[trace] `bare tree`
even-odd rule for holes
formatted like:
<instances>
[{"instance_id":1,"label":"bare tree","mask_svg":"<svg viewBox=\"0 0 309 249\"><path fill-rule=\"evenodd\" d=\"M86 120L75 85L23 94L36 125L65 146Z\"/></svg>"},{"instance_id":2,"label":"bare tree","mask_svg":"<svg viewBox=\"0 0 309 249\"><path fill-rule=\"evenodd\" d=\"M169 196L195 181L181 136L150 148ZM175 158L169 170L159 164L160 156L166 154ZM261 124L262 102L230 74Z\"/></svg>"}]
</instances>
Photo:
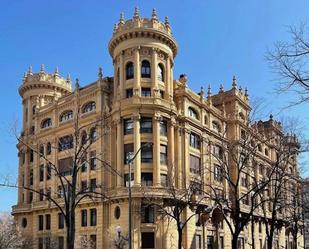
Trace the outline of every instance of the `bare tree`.
<instances>
[{"instance_id":1,"label":"bare tree","mask_svg":"<svg viewBox=\"0 0 309 249\"><path fill-rule=\"evenodd\" d=\"M291 92L295 92L298 98L292 105L299 104L309 101L309 69L308 65L309 61L309 41L308 37L309 33L308 28L303 24L298 27L292 26L289 27L289 32L291 37L291 41L287 42L277 42L272 50L267 53L267 59L274 71L278 76L278 83L277 92L280 93Z\"/></svg>"}]
</instances>

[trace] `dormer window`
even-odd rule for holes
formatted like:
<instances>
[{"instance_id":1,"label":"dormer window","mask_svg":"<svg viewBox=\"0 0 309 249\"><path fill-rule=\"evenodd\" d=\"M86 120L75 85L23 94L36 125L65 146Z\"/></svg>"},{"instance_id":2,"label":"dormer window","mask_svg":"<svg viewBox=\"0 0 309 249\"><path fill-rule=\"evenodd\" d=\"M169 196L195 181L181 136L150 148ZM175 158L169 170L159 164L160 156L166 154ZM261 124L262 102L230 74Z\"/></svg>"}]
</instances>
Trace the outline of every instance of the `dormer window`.
<instances>
[{"instance_id":1,"label":"dormer window","mask_svg":"<svg viewBox=\"0 0 309 249\"><path fill-rule=\"evenodd\" d=\"M128 62L126 65L126 78L127 80L135 78L134 77L134 66L133 62Z\"/></svg>"},{"instance_id":2,"label":"dormer window","mask_svg":"<svg viewBox=\"0 0 309 249\"><path fill-rule=\"evenodd\" d=\"M141 66L141 77L144 78L150 78L151 76L151 70L149 61L145 60L143 60Z\"/></svg>"},{"instance_id":3,"label":"dormer window","mask_svg":"<svg viewBox=\"0 0 309 249\"><path fill-rule=\"evenodd\" d=\"M160 81L164 82L164 67L160 62L157 67L157 79Z\"/></svg>"},{"instance_id":4,"label":"dormer window","mask_svg":"<svg viewBox=\"0 0 309 249\"><path fill-rule=\"evenodd\" d=\"M82 108L82 113L85 113L93 111L96 109L96 103L93 101L86 103Z\"/></svg>"},{"instance_id":5,"label":"dormer window","mask_svg":"<svg viewBox=\"0 0 309 249\"><path fill-rule=\"evenodd\" d=\"M41 126L42 129L44 129L52 126L52 122L51 118L46 118L46 119L42 121Z\"/></svg>"},{"instance_id":6,"label":"dormer window","mask_svg":"<svg viewBox=\"0 0 309 249\"><path fill-rule=\"evenodd\" d=\"M71 110L67 110L69 111L64 111L60 116L60 122L64 122L70 120L74 119L73 118L73 111Z\"/></svg>"},{"instance_id":7,"label":"dormer window","mask_svg":"<svg viewBox=\"0 0 309 249\"><path fill-rule=\"evenodd\" d=\"M188 108L188 113L189 117L199 120L199 117L197 111L195 110L191 107Z\"/></svg>"}]
</instances>

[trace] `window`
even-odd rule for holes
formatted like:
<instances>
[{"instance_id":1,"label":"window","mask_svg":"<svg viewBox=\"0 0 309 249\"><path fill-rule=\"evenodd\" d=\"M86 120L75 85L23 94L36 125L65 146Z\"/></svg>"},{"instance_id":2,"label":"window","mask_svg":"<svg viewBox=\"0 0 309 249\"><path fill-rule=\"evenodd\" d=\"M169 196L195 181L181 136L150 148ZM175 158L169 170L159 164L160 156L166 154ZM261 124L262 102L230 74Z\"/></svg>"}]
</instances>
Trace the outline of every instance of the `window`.
<instances>
[{"instance_id":1,"label":"window","mask_svg":"<svg viewBox=\"0 0 309 249\"><path fill-rule=\"evenodd\" d=\"M48 163L46 169L47 169L46 172L46 180L50 180L51 178L51 165L52 164Z\"/></svg>"},{"instance_id":2,"label":"window","mask_svg":"<svg viewBox=\"0 0 309 249\"><path fill-rule=\"evenodd\" d=\"M88 210L85 209L81 210L81 225L82 227L86 227L87 225L87 211Z\"/></svg>"},{"instance_id":3,"label":"window","mask_svg":"<svg viewBox=\"0 0 309 249\"><path fill-rule=\"evenodd\" d=\"M190 133L190 146L197 149L200 149L200 136L194 133Z\"/></svg>"},{"instance_id":4,"label":"window","mask_svg":"<svg viewBox=\"0 0 309 249\"><path fill-rule=\"evenodd\" d=\"M188 110L188 116L198 120L199 119L197 111L196 112L193 108L189 107Z\"/></svg>"},{"instance_id":5,"label":"window","mask_svg":"<svg viewBox=\"0 0 309 249\"><path fill-rule=\"evenodd\" d=\"M268 156L269 156L269 151L266 147L265 149L265 155Z\"/></svg>"},{"instance_id":6,"label":"window","mask_svg":"<svg viewBox=\"0 0 309 249\"><path fill-rule=\"evenodd\" d=\"M44 189L40 189L39 192L39 201L43 201L44 199Z\"/></svg>"},{"instance_id":7,"label":"window","mask_svg":"<svg viewBox=\"0 0 309 249\"><path fill-rule=\"evenodd\" d=\"M249 178L247 174L246 173L242 173L241 181L241 185L244 187L248 187L249 185Z\"/></svg>"},{"instance_id":8,"label":"window","mask_svg":"<svg viewBox=\"0 0 309 249\"><path fill-rule=\"evenodd\" d=\"M144 97L151 97L151 89L149 88L141 88L141 96Z\"/></svg>"},{"instance_id":9,"label":"window","mask_svg":"<svg viewBox=\"0 0 309 249\"><path fill-rule=\"evenodd\" d=\"M39 239L38 237L38 249L43 249L44 246L43 239L41 236Z\"/></svg>"},{"instance_id":10,"label":"window","mask_svg":"<svg viewBox=\"0 0 309 249\"><path fill-rule=\"evenodd\" d=\"M51 249L51 238L49 237L45 237L45 249Z\"/></svg>"},{"instance_id":11,"label":"window","mask_svg":"<svg viewBox=\"0 0 309 249\"><path fill-rule=\"evenodd\" d=\"M262 176L264 172L264 167L261 163L259 166L259 172Z\"/></svg>"},{"instance_id":12,"label":"window","mask_svg":"<svg viewBox=\"0 0 309 249\"><path fill-rule=\"evenodd\" d=\"M134 77L134 64L132 62L128 62L126 65L126 78L127 80L135 78Z\"/></svg>"},{"instance_id":13,"label":"window","mask_svg":"<svg viewBox=\"0 0 309 249\"><path fill-rule=\"evenodd\" d=\"M260 220L258 223L258 229L259 233L262 233L262 222Z\"/></svg>"},{"instance_id":14,"label":"window","mask_svg":"<svg viewBox=\"0 0 309 249\"><path fill-rule=\"evenodd\" d=\"M64 176L71 175L72 173L73 162L73 158L72 157L68 157L63 159L58 160L58 170L60 175Z\"/></svg>"},{"instance_id":15,"label":"window","mask_svg":"<svg viewBox=\"0 0 309 249\"><path fill-rule=\"evenodd\" d=\"M96 103L93 101L91 101L85 104L84 105L82 108L82 113L87 113L95 110L96 108Z\"/></svg>"},{"instance_id":16,"label":"window","mask_svg":"<svg viewBox=\"0 0 309 249\"><path fill-rule=\"evenodd\" d=\"M161 187L162 186L167 187L168 186L168 182L167 175L165 174L160 174Z\"/></svg>"},{"instance_id":17,"label":"window","mask_svg":"<svg viewBox=\"0 0 309 249\"><path fill-rule=\"evenodd\" d=\"M91 143L96 141L97 137L97 135L96 128L94 127L92 127L90 131L90 135L89 138L90 136L90 141Z\"/></svg>"},{"instance_id":18,"label":"window","mask_svg":"<svg viewBox=\"0 0 309 249\"><path fill-rule=\"evenodd\" d=\"M237 248L240 249L244 249L244 238L238 238L237 244Z\"/></svg>"},{"instance_id":19,"label":"window","mask_svg":"<svg viewBox=\"0 0 309 249\"><path fill-rule=\"evenodd\" d=\"M46 230L50 230L51 224L51 218L50 214L46 214L45 217L46 225L45 223L46 227L45 226Z\"/></svg>"},{"instance_id":20,"label":"window","mask_svg":"<svg viewBox=\"0 0 309 249\"><path fill-rule=\"evenodd\" d=\"M58 213L58 229L63 229L64 227L64 217L62 213Z\"/></svg>"},{"instance_id":21,"label":"window","mask_svg":"<svg viewBox=\"0 0 309 249\"><path fill-rule=\"evenodd\" d=\"M124 164L128 164L130 159L134 152L134 144L132 143L128 144L124 144Z\"/></svg>"},{"instance_id":22,"label":"window","mask_svg":"<svg viewBox=\"0 0 309 249\"><path fill-rule=\"evenodd\" d=\"M157 67L157 79L160 81L164 82L164 67L160 62Z\"/></svg>"},{"instance_id":23,"label":"window","mask_svg":"<svg viewBox=\"0 0 309 249\"><path fill-rule=\"evenodd\" d=\"M258 145L258 151L261 152L262 152L262 147L259 143Z\"/></svg>"},{"instance_id":24,"label":"window","mask_svg":"<svg viewBox=\"0 0 309 249\"><path fill-rule=\"evenodd\" d=\"M195 242L195 248L197 249L201 249L201 243L202 245L201 239L201 235L197 234L196 234L194 238Z\"/></svg>"},{"instance_id":25,"label":"window","mask_svg":"<svg viewBox=\"0 0 309 249\"><path fill-rule=\"evenodd\" d=\"M194 181L190 182L190 188L192 192L199 195L202 194L202 184L197 182L192 182Z\"/></svg>"},{"instance_id":26,"label":"window","mask_svg":"<svg viewBox=\"0 0 309 249\"><path fill-rule=\"evenodd\" d=\"M219 241L219 249L224 249L224 237L222 236L220 236Z\"/></svg>"},{"instance_id":27,"label":"window","mask_svg":"<svg viewBox=\"0 0 309 249\"><path fill-rule=\"evenodd\" d=\"M91 236L90 234L91 247L92 249L96 249L96 235L92 234Z\"/></svg>"},{"instance_id":28,"label":"window","mask_svg":"<svg viewBox=\"0 0 309 249\"><path fill-rule=\"evenodd\" d=\"M41 124L41 128L44 129L52 126L52 122L51 118L46 118L48 119L44 119Z\"/></svg>"},{"instance_id":29,"label":"window","mask_svg":"<svg viewBox=\"0 0 309 249\"><path fill-rule=\"evenodd\" d=\"M153 146L149 144L148 143L146 147L146 143L141 143L141 162L144 163L152 163L153 159Z\"/></svg>"},{"instance_id":30,"label":"window","mask_svg":"<svg viewBox=\"0 0 309 249\"><path fill-rule=\"evenodd\" d=\"M32 162L33 162L34 158L34 153L32 149L30 149L30 157L29 161Z\"/></svg>"},{"instance_id":31,"label":"window","mask_svg":"<svg viewBox=\"0 0 309 249\"><path fill-rule=\"evenodd\" d=\"M64 111L60 116L60 122L64 122L70 120L74 119L73 118L73 111L71 110L67 110L69 111Z\"/></svg>"},{"instance_id":32,"label":"window","mask_svg":"<svg viewBox=\"0 0 309 249\"><path fill-rule=\"evenodd\" d=\"M91 151L90 154L90 168L91 170L95 170L96 168L96 162L97 164L96 160L97 162L96 157L96 151Z\"/></svg>"},{"instance_id":33,"label":"window","mask_svg":"<svg viewBox=\"0 0 309 249\"><path fill-rule=\"evenodd\" d=\"M242 203L245 205L249 205L249 195L248 194L242 197Z\"/></svg>"},{"instance_id":34,"label":"window","mask_svg":"<svg viewBox=\"0 0 309 249\"><path fill-rule=\"evenodd\" d=\"M161 120L160 123L160 135L163 136L167 136L167 120Z\"/></svg>"},{"instance_id":35,"label":"window","mask_svg":"<svg viewBox=\"0 0 309 249\"><path fill-rule=\"evenodd\" d=\"M94 209L90 209L90 226L96 226L97 222L97 211L94 207Z\"/></svg>"},{"instance_id":36,"label":"window","mask_svg":"<svg viewBox=\"0 0 309 249\"><path fill-rule=\"evenodd\" d=\"M40 157L43 157L44 155L44 145L40 145L39 151L40 155Z\"/></svg>"},{"instance_id":37,"label":"window","mask_svg":"<svg viewBox=\"0 0 309 249\"><path fill-rule=\"evenodd\" d=\"M241 138L241 139L245 140L246 138L246 131L242 129L241 130L241 136L240 134Z\"/></svg>"},{"instance_id":38,"label":"window","mask_svg":"<svg viewBox=\"0 0 309 249\"><path fill-rule=\"evenodd\" d=\"M71 135L66 135L68 136L64 136L60 138L59 137L58 146L58 150L61 151L62 151L73 148L73 136Z\"/></svg>"},{"instance_id":39,"label":"window","mask_svg":"<svg viewBox=\"0 0 309 249\"><path fill-rule=\"evenodd\" d=\"M141 236L142 244L141 248L144 249L154 249L155 247L155 239L154 239L155 237L153 232L142 232Z\"/></svg>"},{"instance_id":40,"label":"window","mask_svg":"<svg viewBox=\"0 0 309 249\"><path fill-rule=\"evenodd\" d=\"M33 199L33 192L30 192L29 195L29 202L32 203Z\"/></svg>"},{"instance_id":41,"label":"window","mask_svg":"<svg viewBox=\"0 0 309 249\"><path fill-rule=\"evenodd\" d=\"M124 174L124 183L125 187L129 187L129 174ZM134 183L134 173L131 173L131 187Z\"/></svg>"},{"instance_id":42,"label":"window","mask_svg":"<svg viewBox=\"0 0 309 249\"><path fill-rule=\"evenodd\" d=\"M167 147L166 145L162 145L161 143L160 148L160 164L167 165Z\"/></svg>"},{"instance_id":43,"label":"window","mask_svg":"<svg viewBox=\"0 0 309 249\"><path fill-rule=\"evenodd\" d=\"M90 179L90 187L89 185L90 191L96 191L97 186L96 179L97 178L92 178L94 179Z\"/></svg>"},{"instance_id":44,"label":"window","mask_svg":"<svg viewBox=\"0 0 309 249\"><path fill-rule=\"evenodd\" d=\"M160 98L164 99L165 93L163 90L159 90L159 94Z\"/></svg>"},{"instance_id":45,"label":"window","mask_svg":"<svg viewBox=\"0 0 309 249\"><path fill-rule=\"evenodd\" d=\"M83 181L81 181L81 192L83 192L87 191L87 181L85 180Z\"/></svg>"},{"instance_id":46,"label":"window","mask_svg":"<svg viewBox=\"0 0 309 249\"><path fill-rule=\"evenodd\" d=\"M153 174L151 173L141 173L141 182L142 186L152 186L153 184Z\"/></svg>"},{"instance_id":47,"label":"window","mask_svg":"<svg viewBox=\"0 0 309 249\"><path fill-rule=\"evenodd\" d=\"M58 249L64 249L64 237L63 236L59 236L58 239Z\"/></svg>"},{"instance_id":48,"label":"window","mask_svg":"<svg viewBox=\"0 0 309 249\"><path fill-rule=\"evenodd\" d=\"M222 182L223 180L223 170L221 166L216 164L214 166L214 179L217 181Z\"/></svg>"},{"instance_id":49,"label":"window","mask_svg":"<svg viewBox=\"0 0 309 249\"><path fill-rule=\"evenodd\" d=\"M133 134L134 126L133 126L134 124L132 119L124 119L124 135Z\"/></svg>"},{"instance_id":50,"label":"window","mask_svg":"<svg viewBox=\"0 0 309 249\"><path fill-rule=\"evenodd\" d=\"M29 179L29 185L33 185L33 169L30 170Z\"/></svg>"},{"instance_id":51,"label":"window","mask_svg":"<svg viewBox=\"0 0 309 249\"><path fill-rule=\"evenodd\" d=\"M141 223L154 223L154 207L150 205L148 205L142 204L141 207Z\"/></svg>"},{"instance_id":52,"label":"window","mask_svg":"<svg viewBox=\"0 0 309 249\"><path fill-rule=\"evenodd\" d=\"M131 87L130 89L126 89L126 98L129 98L133 97L133 90Z\"/></svg>"},{"instance_id":53,"label":"window","mask_svg":"<svg viewBox=\"0 0 309 249\"><path fill-rule=\"evenodd\" d=\"M213 130L219 133L221 132L221 128L219 123L217 121L213 121L212 124L212 126Z\"/></svg>"},{"instance_id":54,"label":"window","mask_svg":"<svg viewBox=\"0 0 309 249\"><path fill-rule=\"evenodd\" d=\"M47 155L50 155L51 153L51 151L52 147L51 149L51 144L49 141L47 144L47 150L46 148L47 152L46 150Z\"/></svg>"},{"instance_id":55,"label":"window","mask_svg":"<svg viewBox=\"0 0 309 249\"><path fill-rule=\"evenodd\" d=\"M224 191L222 189L216 188L214 189L215 195L215 197L216 199L221 201L224 200Z\"/></svg>"},{"instance_id":56,"label":"window","mask_svg":"<svg viewBox=\"0 0 309 249\"><path fill-rule=\"evenodd\" d=\"M39 180L42 181L44 180L44 165L40 165L39 170Z\"/></svg>"},{"instance_id":57,"label":"window","mask_svg":"<svg viewBox=\"0 0 309 249\"><path fill-rule=\"evenodd\" d=\"M214 247L214 237L212 236L207 236L207 249L213 249Z\"/></svg>"},{"instance_id":58,"label":"window","mask_svg":"<svg viewBox=\"0 0 309 249\"><path fill-rule=\"evenodd\" d=\"M150 117L142 117L140 123L140 132L143 133L152 133L152 118Z\"/></svg>"},{"instance_id":59,"label":"window","mask_svg":"<svg viewBox=\"0 0 309 249\"><path fill-rule=\"evenodd\" d=\"M150 78L151 76L151 70L149 61L145 60L143 60L141 64L141 77L144 78Z\"/></svg>"},{"instance_id":60,"label":"window","mask_svg":"<svg viewBox=\"0 0 309 249\"><path fill-rule=\"evenodd\" d=\"M213 147L213 154L215 158L219 159L223 159L223 151L221 146L215 145Z\"/></svg>"},{"instance_id":61,"label":"window","mask_svg":"<svg viewBox=\"0 0 309 249\"><path fill-rule=\"evenodd\" d=\"M199 174L201 173L201 162L199 157L195 156L190 154L190 173Z\"/></svg>"},{"instance_id":62,"label":"window","mask_svg":"<svg viewBox=\"0 0 309 249\"><path fill-rule=\"evenodd\" d=\"M39 215L38 218L38 224L39 222L38 226L38 230L41 231L43 230L44 220L44 216L43 215Z\"/></svg>"}]
</instances>

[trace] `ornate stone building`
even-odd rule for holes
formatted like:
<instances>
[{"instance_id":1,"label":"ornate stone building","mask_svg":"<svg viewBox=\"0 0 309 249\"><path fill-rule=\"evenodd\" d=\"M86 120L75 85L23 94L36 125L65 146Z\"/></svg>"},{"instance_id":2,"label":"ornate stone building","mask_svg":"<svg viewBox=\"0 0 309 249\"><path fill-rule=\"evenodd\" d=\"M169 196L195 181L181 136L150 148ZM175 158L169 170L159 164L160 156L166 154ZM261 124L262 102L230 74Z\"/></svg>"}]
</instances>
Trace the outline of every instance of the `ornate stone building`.
<instances>
[{"instance_id":1,"label":"ornate stone building","mask_svg":"<svg viewBox=\"0 0 309 249\"><path fill-rule=\"evenodd\" d=\"M86 199L79 203L76 215L76 237L85 236L95 242L97 248L112 248L113 239L117 234L115 229L121 227L124 237L128 232L128 154L138 152L132 166L132 188L133 242L134 248L151 248L164 249L177 248L177 234L173 222L169 223L157 209L143 206L143 193L141 186L146 188L159 198L170 183L168 179L179 189L186 188L193 182L206 191L206 185L216 186L218 190L228 194L228 184L219 181L215 169L215 158L209 151L218 151L230 140L238 139L247 125L250 108L247 90L243 91L233 77L231 90L225 91L222 86L217 94L212 95L210 87L205 97L203 91L196 93L189 89L186 75L181 75L177 81L173 76L174 60L177 54L177 44L172 34L168 18L163 22L159 21L154 10L150 18L140 18L137 8L132 19L124 20L123 14L115 26L108 48L113 61L114 77L104 77L100 69L97 80L81 88L77 80L73 91L70 78L62 78L57 70L53 73L46 73L44 67L37 73L33 73L31 69L26 73L19 91L22 98L23 116L23 130L20 141L17 146L19 151L19 180L18 203L13 208L13 213L22 233L34 239L33 248L46 249L50 248L52 238L56 238L59 248L64 248L65 240L65 226L58 209L45 195L61 200L62 196L59 180L48 166L48 161L54 162L62 175L70 175L70 163L73 146L77 142L72 135L76 129L77 121L79 129L91 139L86 159L86 163L79 173L77 188L91 187L104 193L108 198L94 201ZM183 248L231 248L231 236L227 226L224 222L217 228L210 221L203 226L192 218L184 231ZM275 160L275 148L266 143L259 151L260 160L267 164ZM247 226L240 236L239 248L251 248L251 226ZM271 119L258 125L262 135L276 131L281 127ZM259 228L256 222L256 249L265 248L266 239L264 227ZM283 248L289 239L284 230L277 235L278 245ZM152 146L142 146L150 142Z\"/></svg>"}]
</instances>

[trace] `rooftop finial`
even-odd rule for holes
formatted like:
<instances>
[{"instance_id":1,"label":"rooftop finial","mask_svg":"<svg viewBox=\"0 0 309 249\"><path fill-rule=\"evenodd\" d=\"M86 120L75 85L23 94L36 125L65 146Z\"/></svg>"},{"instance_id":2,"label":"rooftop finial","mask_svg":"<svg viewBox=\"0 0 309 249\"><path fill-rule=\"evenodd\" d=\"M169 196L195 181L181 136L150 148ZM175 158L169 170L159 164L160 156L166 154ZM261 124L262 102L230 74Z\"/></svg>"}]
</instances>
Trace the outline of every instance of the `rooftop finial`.
<instances>
[{"instance_id":1,"label":"rooftop finial","mask_svg":"<svg viewBox=\"0 0 309 249\"><path fill-rule=\"evenodd\" d=\"M29 75L33 75L32 68L32 66L30 64L27 74Z\"/></svg>"},{"instance_id":2,"label":"rooftop finial","mask_svg":"<svg viewBox=\"0 0 309 249\"><path fill-rule=\"evenodd\" d=\"M102 67L99 67L98 76L99 79L103 79L103 74Z\"/></svg>"},{"instance_id":3,"label":"rooftop finial","mask_svg":"<svg viewBox=\"0 0 309 249\"><path fill-rule=\"evenodd\" d=\"M207 93L208 97L211 97L211 86L209 84Z\"/></svg>"},{"instance_id":4,"label":"rooftop finial","mask_svg":"<svg viewBox=\"0 0 309 249\"><path fill-rule=\"evenodd\" d=\"M40 71L40 73L44 73L45 72L45 68L44 64L41 64Z\"/></svg>"},{"instance_id":5,"label":"rooftop finial","mask_svg":"<svg viewBox=\"0 0 309 249\"><path fill-rule=\"evenodd\" d=\"M70 74L68 74L66 80L67 83L70 83L71 82L71 78Z\"/></svg>"},{"instance_id":6,"label":"rooftop finial","mask_svg":"<svg viewBox=\"0 0 309 249\"><path fill-rule=\"evenodd\" d=\"M273 116L274 115L270 114L269 119L271 121L273 121Z\"/></svg>"},{"instance_id":7,"label":"rooftop finial","mask_svg":"<svg viewBox=\"0 0 309 249\"><path fill-rule=\"evenodd\" d=\"M27 76L27 74L28 73L24 72L23 79L23 81L25 81Z\"/></svg>"},{"instance_id":8,"label":"rooftop finial","mask_svg":"<svg viewBox=\"0 0 309 249\"><path fill-rule=\"evenodd\" d=\"M222 84L220 84L219 93L225 92L224 91L224 89Z\"/></svg>"},{"instance_id":9,"label":"rooftop finial","mask_svg":"<svg viewBox=\"0 0 309 249\"><path fill-rule=\"evenodd\" d=\"M242 93L242 89L243 90L241 86L239 88L239 92Z\"/></svg>"},{"instance_id":10,"label":"rooftop finial","mask_svg":"<svg viewBox=\"0 0 309 249\"><path fill-rule=\"evenodd\" d=\"M245 89L245 97L248 97L249 96L247 86Z\"/></svg>"},{"instance_id":11,"label":"rooftop finial","mask_svg":"<svg viewBox=\"0 0 309 249\"><path fill-rule=\"evenodd\" d=\"M153 8L152 13L152 20L158 20L157 13L155 8Z\"/></svg>"},{"instance_id":12,"label":"rooftop finial","mask_svg":"<svg viewBox=\"0 0 309 249\"><path fill-rule=\"evenodd\" d=\"M112 31L116 32L118 28L118 26L115 22L114 26L114 30Z\"/></svg>"},{"instance_id":13,"label":"rooftop finial","mask_svg":"<svg viewBox=\"0 0 309 249\"><path fill-rule=\"evenodd\" d=\"M201 99L205 98L204 97L204 90L202 86L201 85L201 89L199 94Z\"/></svg>"},{"instance_id":14,"label":"rooftop finial","mask_svg":"<svg viewBox=\"0 0 309 249\"><path fill-rule=\"evenodd\" d=\"M138 7L135 7L134 14L133 18L134 17L135 18L139 18L139 11Z\"/></svg>"},{"instance_id":15,"label":"rooftop finial","mask_svg":"<svg viewBox=\"0 0 309 249\"><path fill-rule=\"evenodd\" d=\"M170 26L169 19L167 15L165 18L165 24L166 26Z\"/></svg>"},{"instance_id":16,"label":"rooftop finial","mask_svg":"<svg viewBox=\"0 0 309 249\"><path fill-rule=\"evenodd\" d=\"M237 83L236 76L233 76L232 84L232 88L235 89L237 87Z\"/></svg>"},{"instance_id":17,"label":"rooftop finial","mask_svg":"<svg viewBox=\"0 0 309 249\"><path fill-rule=\"evenodd\" d=\"M80 79L76 78L75 85L75 89L76 91L79 90L80 85L79 84L79 80Z\"/></svg>"},{"instance_id":18,"label":"rooftop finial","mask_svg":"<svg viewBox=\"0 0 309 249\"><path fill-rule=\"evenodd\" d=\"M125 23L124 14L125 13L121 12L119 22L119 24L124 24Z\"/></svg>"},{"instance_id":19,"label":"rooftop finial","mask_svg":"<svg viewBox=\"0 0 309 249\"><path fill-rule=\"evenodd\" d=\"M58 66L56 66L54 74L55 76L59 76L59 71Z\"/></svg>"}]
</instances>

